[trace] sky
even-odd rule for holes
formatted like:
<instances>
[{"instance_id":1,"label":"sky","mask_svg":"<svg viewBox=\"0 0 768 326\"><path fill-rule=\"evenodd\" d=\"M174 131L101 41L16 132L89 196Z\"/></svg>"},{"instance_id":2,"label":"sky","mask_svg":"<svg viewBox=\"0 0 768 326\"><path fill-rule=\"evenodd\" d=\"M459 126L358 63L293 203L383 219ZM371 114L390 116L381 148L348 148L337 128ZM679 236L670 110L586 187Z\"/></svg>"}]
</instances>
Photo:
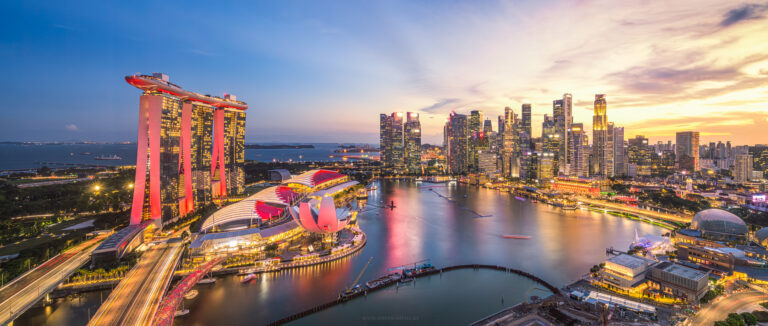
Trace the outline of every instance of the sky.
<instances>
[{"instance_id":1,"label":"sky","mask_svg":"<svg viewBox=\"0 0 768 326\"><path fill-rule=\"evenodd\" d=\"M702 142L731 140L734 144L768 143L768 2L762 1L409 1L216 1L6 1L0 2L0 91L4 100L0 105L0 141L60 141L65 140L136 141L139 90L125 83L124 75L166 72L174 83L198 93L221 95L229 92L248 103L246 142L378 142L378 113L421 112L423 143L442 143L442 126L448 114L481 110L494 122L507 105L519 113L522 102L533 104L533 134L539 135L544 114L552 114L552 101L569 92L574 96L574 121L591 128L594 94L606 93L609 121L625 128L625 138L644 135L655 141L673 139L676 131L700 130Z\"/></svg>"}]
</instances>

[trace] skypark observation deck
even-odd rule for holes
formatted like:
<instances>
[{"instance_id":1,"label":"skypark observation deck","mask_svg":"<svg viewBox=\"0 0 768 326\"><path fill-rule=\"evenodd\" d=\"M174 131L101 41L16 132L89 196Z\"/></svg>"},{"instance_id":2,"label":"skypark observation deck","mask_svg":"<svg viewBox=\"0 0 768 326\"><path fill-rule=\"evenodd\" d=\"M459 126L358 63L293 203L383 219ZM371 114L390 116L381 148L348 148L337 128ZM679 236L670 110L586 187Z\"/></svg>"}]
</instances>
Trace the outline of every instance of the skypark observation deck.
<instances>
[{"instance_id":1,"label":"skypark observation deck","mask_svg":"<svg viewBox=\"0 0 768 326\"><path fill-rule=\"evenodd\" d=\"M219 108L226 108L240 110L247 110L248 106L245 102L239 101L233 98L222 98L208 95L204 95L183 89L179 86L169 82L167 76L162 74L157 74L153 76L147 75L141 75L125 76L126 81L133 86L146 91L155 91L173 95L185 100L191 100L207 104Z\"/></svg>"}]
</instances>

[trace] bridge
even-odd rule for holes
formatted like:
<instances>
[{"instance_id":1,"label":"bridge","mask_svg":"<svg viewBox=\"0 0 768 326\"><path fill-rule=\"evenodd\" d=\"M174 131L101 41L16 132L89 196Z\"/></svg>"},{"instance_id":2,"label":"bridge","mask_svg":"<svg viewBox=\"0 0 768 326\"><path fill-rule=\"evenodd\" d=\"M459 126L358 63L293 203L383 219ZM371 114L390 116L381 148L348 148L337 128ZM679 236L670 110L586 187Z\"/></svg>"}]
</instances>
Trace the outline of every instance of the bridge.
<instances>
[{"instance_id":1,"label":"bridge","mask_svg":"<svg viewBox=\"0 0 768 326\"><path fill-rule=\"evenodd\" d=\"M577 197L578 201L589 204L606 208L625 212L669 222L684 223L691 223L692 219L690 215L686 216L676 215L666 213L631 207L621 204L613 203L601 200L596 200L583 197Z\"/></svg>"},{"instance_id":2,"label":"bridge","mask_svg":"<svg viewBox=\"0 0 768 326\"><path fill-rule=\"evenodd\" d=\"M223 261L223 258L216 258L198 267L195 271L188 275L172 290L165 297L160 304L152 324L158 326L169 326L173 325L173 320L178 306L183 299L184 294L188 291L215 266Z\"/></svg>"},{"instance_id":3,"label":"bridge","mask_svg":"<svg viewBox=\"0 0 768 326\"><path fill-rule=\"evenodd\" d=\"M180 238L171 238L166 243L156 245L145 252L138 262L112 292L90 321L88 325L147 325L152 323L155 313L170 282L184 247Z\"/></svg>"},{"instance_id":4,"label":"bridge","mask_svg":"<svg viewBox=\"0 0 768 326\"><path fill-rule=\"evenodd\" d=\"M75 272L79 268L89 261L90 255L97 245L105 239L108 235L101 235L67 250L25 273L0 289L0 326L11 322L39 301Z\"/></svg>"}]
</instances>

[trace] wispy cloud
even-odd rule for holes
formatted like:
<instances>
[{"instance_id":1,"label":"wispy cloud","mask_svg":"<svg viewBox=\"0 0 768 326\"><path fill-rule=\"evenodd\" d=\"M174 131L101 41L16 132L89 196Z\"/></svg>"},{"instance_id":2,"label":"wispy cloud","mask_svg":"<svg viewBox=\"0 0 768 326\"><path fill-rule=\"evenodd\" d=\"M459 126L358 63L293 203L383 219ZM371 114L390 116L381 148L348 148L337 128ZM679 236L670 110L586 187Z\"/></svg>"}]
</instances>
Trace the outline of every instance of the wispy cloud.
<instances>
[{"instance_id":1,"label":"wispy cloud","mask_svg":"<svg viewBox=\"0 0 768 326\"><path fill-rule=\"evenodd\" d=\"M71 124L67 124L64 126L65 130L70 131L79 131L79 129L77 125L69 123Z\"/></svg>"},{"instance_id":2,"label":"wispy cloud","mask_svg":"<svg viewBox=\"0 0 768 326\"><path fill-rule=\"evenodd\" d=\"M764 18L763 14L768 8L768 4L745 4L740 7L730 10L724 15L723 19L719 24L724 27L728 27L737 23L747 20L751 20L760 19Z\"/></svg>"}]
</instances>

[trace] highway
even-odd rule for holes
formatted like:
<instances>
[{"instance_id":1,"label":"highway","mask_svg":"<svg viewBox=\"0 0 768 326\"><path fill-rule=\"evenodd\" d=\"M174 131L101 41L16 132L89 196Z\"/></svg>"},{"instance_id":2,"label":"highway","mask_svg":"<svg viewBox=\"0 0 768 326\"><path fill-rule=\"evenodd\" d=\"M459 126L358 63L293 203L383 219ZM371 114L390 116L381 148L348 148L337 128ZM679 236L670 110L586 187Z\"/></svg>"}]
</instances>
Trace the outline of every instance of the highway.
<instances>
[{"instance_id":1,"label":"highway","mask_svg":"<svg viewBox=\"0 0 768 326\"><path fill-rule=\"evenodd\" d=\"M622 211L642 216L654 218L662 220L683 223L689 223L693 220L691 216L682 216L658 212L631 207L626 205L609 202L601 200L596 200L578 196L575 199L581 202L594 205Z\"/></svg>"},{"instance_id":2,"label":"highway","mask_svg":"<svg viewBox=\"0 0 768 326\"><path fill-rule=\"evenodd\" d=\"M147 325L151 324L156 310L164 294L172 276L183 248L182 242L178 239L170 239L167 244L158 244L148 250L142 255L140 260L119 284L102 305L90 321L88 325Z\"/></svg>"},{"instance_id":3,"label":"highway","mask_svg":"<svg viewBox=\"0 0 768 326\"><path fill-rule=\"evenodd\" d=\"M768 296L764 293L753 291L747 291L733 294L710 305L700 310L688 325L712 325L717 321L725 320L729 313L737 312L740 308L766 301L768 301Z\"/></svg>"},{"instance_id":4,"label":"highway","mask_svg":"<svg viewBox=\"0 0 768 326\"><path fill-rule=\"evenodd\" d=\"M86 241L65 251L17 278L0 290L0 326L9 323L45 296L90 259L90 253L108 236L107 234Z\"/></svg>"}]
</instances>

